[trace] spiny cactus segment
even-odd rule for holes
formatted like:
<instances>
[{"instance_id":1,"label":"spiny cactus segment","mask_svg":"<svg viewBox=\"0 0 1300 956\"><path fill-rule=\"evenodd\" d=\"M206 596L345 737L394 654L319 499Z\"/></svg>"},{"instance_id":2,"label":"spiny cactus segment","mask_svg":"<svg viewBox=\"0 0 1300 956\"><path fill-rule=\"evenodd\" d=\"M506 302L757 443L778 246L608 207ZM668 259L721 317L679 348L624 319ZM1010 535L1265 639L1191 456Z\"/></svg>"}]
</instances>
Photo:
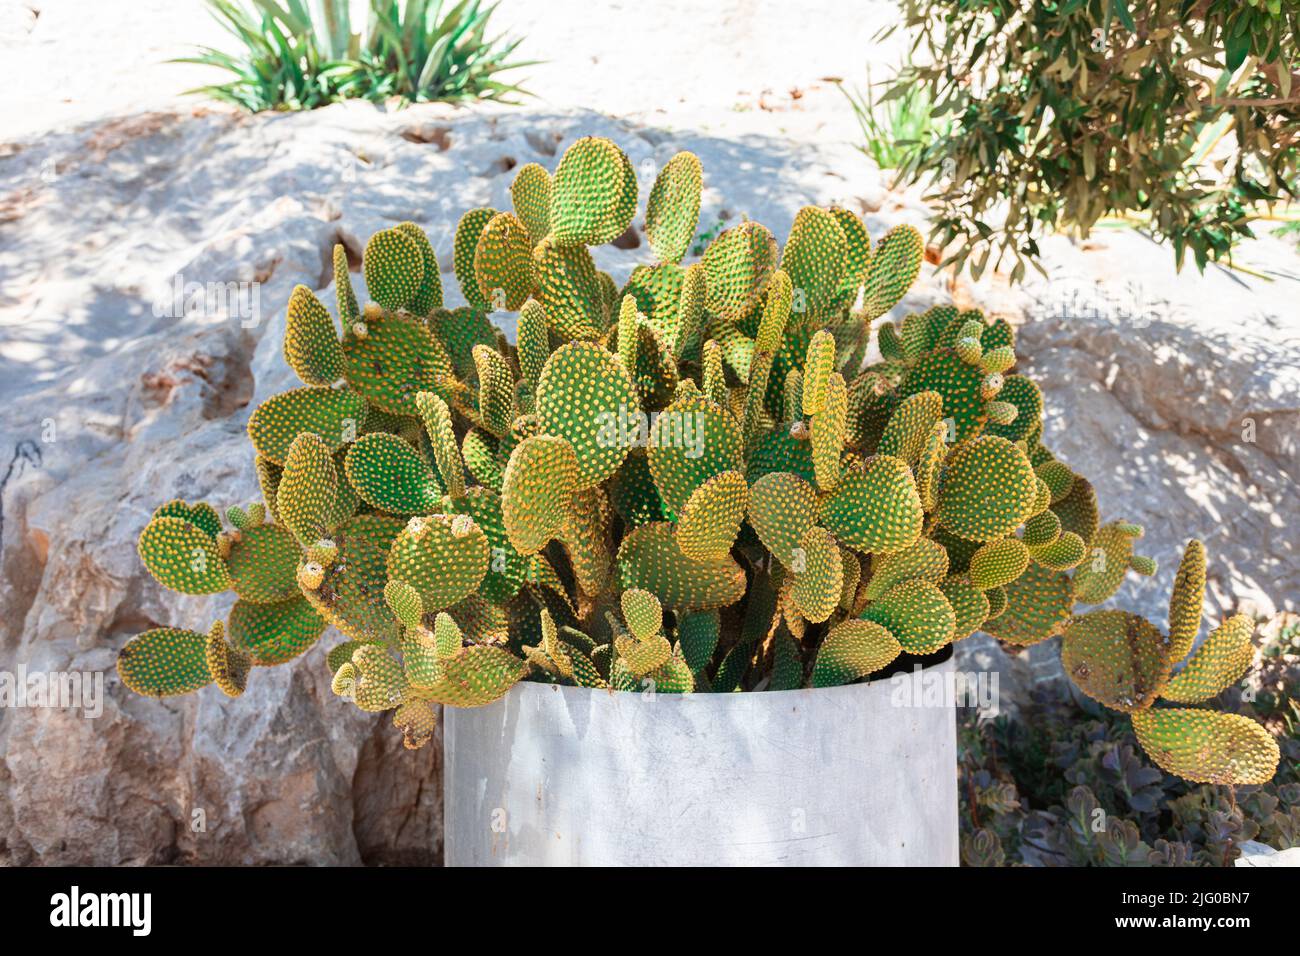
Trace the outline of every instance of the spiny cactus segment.
<instances>
[{"instance_id":1,"label":"spiny cactus segment","mask_svg":"<svg viewBox=\"0 0 1300 956\"><path fill-rule=\"evenodd\" d=\"M434 736L434 705L483 706L524 678L591 688L664 693L835 687L869 677L903 657L924 658L981 629L1017 647L1062 635L1065 666L1082 691L1131 715L1141 744L1166 771L1213 783L1259 782L1271 776L1279 753L1267 731L1245 718L1160 703L1199 704L1240 678L1251 662L1251 620L1229 617L1174 674L1198 636L1206 573L1204 548L1192 541L1175 580L1167 633L1125 610L1074 611L1110 600L1129 573L1153 575L1155 562L1133 551L1143 529L1120 520L1101 525L1093 486L1043 445L1043 394L1016 370L1015 334L1008 322L946 305L876 323L900 303L922 268L923 241L912 226L895 227L873 244L861 220L842 207L800 209L784 249L764 225L747 220L713 238L697 261L687 261L698 226L703 178L698 158L679 152L649 185L644 231L657 262L636 267L623 286L597 268L588 247L614 241L632 227L640 187L632 163L612 141L588 136L569 147L553 174L533 163L520 169L510 193L513 210L470 209L457 226L450 265L468 306L444 309L438 259L422 230L407 221L371 237L362 262L369 303L360 307L342 246L333 255L337 318L303 285L289 299L283 353L304 384L263 402L248 422L265 503L227 509L228 528L210 505L171 501L156 511L139 538L141 560L163 586L198 596L233 589L238 601L209 634L159 627L129 641L118 660L123 683L142 694L165 697L216 684L227 694L242 694L254 668L285 662L309 649L331 624L346 637L326 655L333 691L366 711L390 711L408 747ZM490 323L492 311L518 311L518 345L509 345ZM880 361L866 363L874 329Z\"/></svg>"}]
</instances>

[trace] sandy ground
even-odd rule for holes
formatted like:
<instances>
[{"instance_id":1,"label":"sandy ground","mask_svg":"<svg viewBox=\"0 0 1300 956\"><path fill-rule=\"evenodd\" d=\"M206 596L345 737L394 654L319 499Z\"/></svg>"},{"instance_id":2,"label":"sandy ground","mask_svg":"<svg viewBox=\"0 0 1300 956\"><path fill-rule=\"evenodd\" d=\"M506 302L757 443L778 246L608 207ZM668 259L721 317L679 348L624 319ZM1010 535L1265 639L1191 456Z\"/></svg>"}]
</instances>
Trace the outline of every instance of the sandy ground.
<instances>
[{"instance_id":1,"label":"sandy ground","mask_svg":"<svg viewBox=\"0 0 1300 956\"><path fill-rule=\"evenodd\" d=\"M891 0L805 0L796 5L766 0L595 2L588 0L505 0L491 22L498 31L524 37L519 56L547 60L519 73L541 106L579 106L671 125L753 110L824 114L838 121L846 136L852 128L843 99L826 78L862 79L869 60L877 73L898 60L899 40L874 44L872 37L895 13ZM224 76L211 68L165 62L200 45L228 46L227 35L198 0L0 0L0 37L10 74L19 80L0 89L0 140L24 138L89 120L153 110L197 107L204 101L180 95L187 89Z\"/></svg>"}]
</instances>

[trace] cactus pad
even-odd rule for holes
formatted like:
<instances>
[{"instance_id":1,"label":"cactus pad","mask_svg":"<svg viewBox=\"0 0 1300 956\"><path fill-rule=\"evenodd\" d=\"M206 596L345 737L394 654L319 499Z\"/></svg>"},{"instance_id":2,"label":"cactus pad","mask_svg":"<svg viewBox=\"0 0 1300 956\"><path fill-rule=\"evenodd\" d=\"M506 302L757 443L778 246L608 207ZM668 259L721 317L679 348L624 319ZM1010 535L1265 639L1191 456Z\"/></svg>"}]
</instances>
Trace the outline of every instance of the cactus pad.
<instances>
[{"instance_id":1,"label":"cactus pad","mask_svg":"<svg viewBox=\"0 0 1300 956\"><path fill-rule=\"evenodd\" d=\"M1036 487L1032 466L1023 452L1008 440L994 436L984 436L959 444L949 456L939 480L937 517L952 532L971 540L992 541L1012 531L1027 517L1035 499Z\"/></svg>"},{"instance_id":2,"label":"cactus pad","mask_svg":"<svg viewBox=\"0 0 1300 956\"><path fill-rule=\"evenodd\" d=\"M871 621L848 619L830 630L818 651L812 674L812 687L831 687L850 683L885 667L903 652L903 647L888 629Z\"/></svg>"},{"instance_id":3,"label":"cactus pad","mask_svg":"<svg viewBox=\"0 0 1300 956\"><path fill-rule=\"evenodd\" d=\"M372 300L387 310L396 310L405 307L415 296L423 282L424 262L418 242L402 230L390 229L375 234L367 244L363 258L363 266L367 289Z\"/></svg>"},{"instance_id":4,"label":"cactus pad","mask_svg":"<svg viewBox=\"0 0 1300 956\"><path fill-rule=\"evenodd\" d=\"M1136 712L1132 717L1135 733L1143 749L1159 767L1192 782L1225 785L1248 785L1265 783L1272 779L1280 758L1279 745L1264 727L1246 717L1197 709L1161 709Z\"/></svg>"},{"instance_id":5,"label":"cactus pad","mask_svg":"<svg viewBox=\"0 0 1300 956\"><path fill-rule=\"evenodd\" d=\"M1065 629L1062 638L1062 664L1069 676L1087 695L1113 709L1130 712L1148 707L1163 689L1169 677L1169 640L1144 617L1117 610L1093 611L1073 619Z\"/></svg>"},{"instance_id":6,"label":"cactus pad","mask_svg":"<svg viewBox=\"0 0 1300 956\"><path fill-rule=\"evenodd\" d=\"M847 469L833 492L822 502L822 516L826 526L844 544L859 551L886 553L903 550L915 542L920 534L924 515L914 480L905 462L892 456L879 455L863 465Z\"/></svg>"},{"instance_id":7,"label":"cactus pad","mask_svg":"<svg viewBox=\"0 0 1300 956\"><path fill-rule=\"evenodd\" d=\"M196 595L216 593L231 587L230 573L214 539L202 528L178 517L166 516L152 519L142 532L137 545L141 559L154 578L165 587L184 593Z\"/></svg>"},{"instance_id":8,"label":"cactus pad","mask_svg":"<svg viewBox=\"0 0 1300 956\"><path fill-rule=\"evenodd\" d=\"M637 399L627 373L611 354L595 343L573 342L560 347L548 359L539 379L536 396L536 411L546 433L567 441L576 455L578 488L589 487L611 476L627 456L629 445L623 438L621 424L629 417L635 419L639 410Z\"/></svg>"},{"instance_id":9,"label":"cactus pad","mask_svg":"<svg viewBox=\"0 0 1300 956\"><path fill-rule=\"evenodd\" d=\"M1251 639L1255 623L1246 615L1238 614L1227 619L1211 633L1187 662L1181 672L1170 681L1161 694L1164 699L1180 703L1197 703L1215 696L1241 677L1249 668L1254 655Z\"/></svg>"}]
</instances>

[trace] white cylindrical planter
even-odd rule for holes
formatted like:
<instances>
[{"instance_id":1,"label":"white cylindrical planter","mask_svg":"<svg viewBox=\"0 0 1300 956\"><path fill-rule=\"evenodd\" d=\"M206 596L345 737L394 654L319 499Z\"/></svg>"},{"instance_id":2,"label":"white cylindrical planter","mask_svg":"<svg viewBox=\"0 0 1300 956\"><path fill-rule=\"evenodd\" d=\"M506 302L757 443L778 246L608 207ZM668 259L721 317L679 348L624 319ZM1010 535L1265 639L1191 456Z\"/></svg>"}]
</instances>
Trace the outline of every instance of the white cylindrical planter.
<instances>
[{"instance_id":1,"label":"white cylindrical planter","mask_svg":"<svg viewBox=\"0 0 1300 956\"><path fill-rule=\"evenodd\" d=\"M959 864L955 712L949 694L942 704L918 692L922 682L951 681L952 659L913 674L833 689L677 695L601 691L524 682L489 707L445 710L445 848L447 865L955 865Z\"/></svg>"}]
</instances>

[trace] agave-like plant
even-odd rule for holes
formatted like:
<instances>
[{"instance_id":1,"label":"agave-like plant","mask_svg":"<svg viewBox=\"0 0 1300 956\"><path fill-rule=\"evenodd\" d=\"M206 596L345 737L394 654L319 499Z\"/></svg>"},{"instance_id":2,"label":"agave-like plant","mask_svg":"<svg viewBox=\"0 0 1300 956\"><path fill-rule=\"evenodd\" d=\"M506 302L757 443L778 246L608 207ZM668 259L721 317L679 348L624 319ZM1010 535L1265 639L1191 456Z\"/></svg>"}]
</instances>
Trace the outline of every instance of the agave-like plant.
<instances>
[{"instance_id":1,"label":"agave-like plant","mask_svg":"<svg viewBox=\"0 0 1300 956\"><path fill-rule=\"evenodd\" d=\"M371 0L364 27L353 30L349 0L207 0L214 16L242 45L235 53L205 47L197 55L172 61L215 66L234 74L233 80L191 89L250 111L312 109L347 97L380 100L395 96L411 102L503 99L526 93L520 86L501 81L498 74L535 63L511 58L521 40L486 35L495 4L484 8L478 0L461 0L445 9L442 0Z\"/></svg>"},{"instance_id":2,"label":"agave-like plant","mask_svg":"<svg viewBox=\"0 0 1300 956\"><path fill-rule=\"evenodd\" d=\"M1043 445L1043 397L1032 381L1017 373L1012 326L946 305L877 326L918 277L924 249L915 228L895 227L873 244L859 218L843 208L802 208L783 250L766 227L748 220L712 239L699 261L682 264L697 229L703 175L698 158L683 151L664 165L650 191L643 227L657 263L635 267L621 290L587 250L622 236L637 213L638 185L629 158L611 141L588 136L569 147L553 176L536 163L521 168L512 187L513 211L470 209L457 226L452 268L469 305L446 310L437 260L424 232L408 221L371 237L362 264L370 304L359 307L341 245L333 257L338 319L303 285L289 300L284 355L305 385L266 400L248 421L264 502L229 509L227 530L210 504L172 501L159 508L139 538L142 561L163 585L193 595L233 589L239 600L209 634L159 627L125 645L118 671L133 690L162 697L216 684L229 695L242 694L253 666L279 663L307 651L331 624L347 638L325 655L336 692L368 711L390 711L411 747L430 739L436 705L489 704L522 678L605 689L685 693L824 688L858 681L901 659L924 660L980 629L1018 647L1062 634L1067 673L1094 699L1132 715L1138 737L1157 764L1190 780L1247 784L1272 777L1278 746L1263 726L1241 716L1159 705L1203 702L1240 677L1251 662L1251 620L1232 616L1173 674L1198 637L1205 582L1204 549L1192 541L1175 581L1167 632L1124 610L1074 611L1112 598L1128 572L1154 574L1155 562L1132 551L1141 529L1124 521L1102 525L1092 485ZM510 345L488 319L492 311L518 311L517 343ZM867 364L873 329L880 358Z\"/></svg>"}]
</instances>

